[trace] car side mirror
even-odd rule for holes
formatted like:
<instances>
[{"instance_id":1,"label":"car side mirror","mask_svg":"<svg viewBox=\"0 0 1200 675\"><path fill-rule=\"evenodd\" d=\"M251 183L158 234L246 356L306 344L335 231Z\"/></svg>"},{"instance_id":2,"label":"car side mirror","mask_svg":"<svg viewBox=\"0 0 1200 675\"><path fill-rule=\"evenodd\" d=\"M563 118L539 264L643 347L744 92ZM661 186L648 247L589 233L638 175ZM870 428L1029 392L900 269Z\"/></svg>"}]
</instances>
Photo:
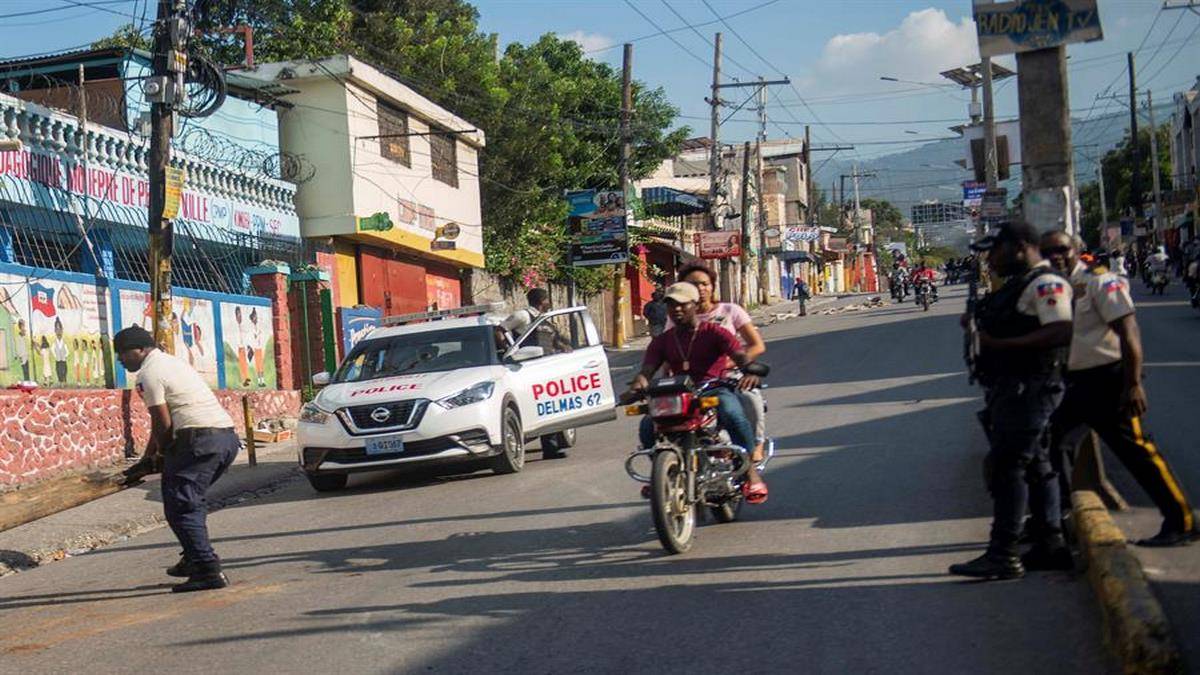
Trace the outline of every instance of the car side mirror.
<instances>
[{"instance_id":1,"label":"car side mirror","mask_svg":"<svg viewBox=\"0 0 1200 675\"><path fill-rule=\"evenodd\" d=\"M325 386L329 384L331 380L331 374L325 371L322 371L314 374L311 379L314 386Z\"/></svg>"},{"instance_id":2,"label":"car side mirror","mask_svg":"<svg viewBox=\"0 0 1200 675\"><path fill-rule=\"evenodd\" d=\"M770 367L763 363L756 361L748 364L740 370L745 374L760 377L766 377L770 372Z\"/></svg>"},{"instance_id":3,"label":"car side mirror","mask_svg":"<svg viewBox=\"0 0 1200 675\"><path fill-rule=\"evenodd\" d=\"M540 346L523 346L518 348L509 354L509 359L514 362L521 362L543 357L545 352L544 348Z\"/></svg>"}]
</instances>

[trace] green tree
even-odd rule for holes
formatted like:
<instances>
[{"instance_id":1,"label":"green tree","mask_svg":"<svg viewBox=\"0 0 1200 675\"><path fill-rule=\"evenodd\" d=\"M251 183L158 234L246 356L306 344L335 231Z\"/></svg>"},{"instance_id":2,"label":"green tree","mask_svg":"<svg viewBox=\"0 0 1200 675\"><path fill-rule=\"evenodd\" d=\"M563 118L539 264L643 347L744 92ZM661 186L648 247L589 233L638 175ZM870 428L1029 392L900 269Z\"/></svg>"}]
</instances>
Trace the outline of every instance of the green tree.
<instances>
[{"instance_id":1,"label":"green tree","mask_svg":"<svg viewBox=\"0 0 1200 675\"><path fill-rule=\"evenodd\" d=\"M1132 192L1133 147L1128 131L1121 144L1101 157L1109 219L1113 224L1124 216L1134 214L1135 196ZM1102 216L1098 182L1090 182L1080 187L1081 217L1082 234L1090 246L1099 246ZM1152 197L1153 178L1150 136L1150 128L1143 128L1139 130L1137 143L1141 180L1141 202L1149 201ZM1169 125L1161 125L1156 129L1159 152L1159 164L1157 168L1162 186L1171 186L1172 169L1168 150L1170 141Z\"/></svg>"},{"instance_id":2,"label":"green tree","mask_svg":"<svg viewBox=\"0 0 1200 675\"><path fill-rule=\"evenodd\" d=\"M150 50L152 46L150 38L142 34L134 24L130 23L118 27L113 34L91 43L91 49L104 49L118 47L124 48Z\"/></svg>"}]
</instances>

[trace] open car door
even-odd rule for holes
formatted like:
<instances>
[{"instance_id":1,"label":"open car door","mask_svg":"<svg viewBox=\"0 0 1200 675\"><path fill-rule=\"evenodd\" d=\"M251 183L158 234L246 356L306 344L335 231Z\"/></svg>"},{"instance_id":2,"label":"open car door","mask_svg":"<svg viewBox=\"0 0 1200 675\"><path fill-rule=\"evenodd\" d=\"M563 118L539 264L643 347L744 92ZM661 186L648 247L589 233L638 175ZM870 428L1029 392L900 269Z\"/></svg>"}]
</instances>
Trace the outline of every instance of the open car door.
<instances>
[{"instance_id":1,"label":"open car door","mask_svg":"<svg viewBox=\"0 0 1200 675\"><path fill-rule=\"evenodd\" d=\"M536 347L542 350L541 355L514 362L508 359L516 385L514 390L527 436L545 435L615 419L615 394L606 356L599 334L586 307L574 307L547 312L534 321L518 339L509 354L514 355L525 348Z\"/></svg>"}]
</instances>

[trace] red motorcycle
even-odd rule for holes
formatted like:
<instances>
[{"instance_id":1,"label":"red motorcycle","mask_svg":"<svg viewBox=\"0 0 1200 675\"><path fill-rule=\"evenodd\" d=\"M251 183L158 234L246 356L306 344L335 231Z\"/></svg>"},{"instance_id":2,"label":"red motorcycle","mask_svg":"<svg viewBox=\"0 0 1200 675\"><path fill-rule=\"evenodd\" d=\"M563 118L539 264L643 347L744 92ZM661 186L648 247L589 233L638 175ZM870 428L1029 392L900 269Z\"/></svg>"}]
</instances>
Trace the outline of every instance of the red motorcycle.
<instances>
[{"instance_id":1,"label":"red motorcycle","mask_svg":"<svg viewBox=\"0 0 1200 675\"><path fill-rule=\"evenodd\" d=\"M717 422L718 398L712 394L719 388L737 389L737 380L716 379L696 384L687 375L657 378L646 389L622 403L646 402L627 406L626 414L632 416L649 415L654 423L656 441L653 447L635 451L626 460L625 469L633 479L650 485L650 502L654 524L661 544L670 553L684 553L692 547L699 509L707 507L718 522L727 523L736 520L743 502L742 487L751 462L749 449L732 444ZM743 370L747 374L764 377L770 372L768 366L754 361ZM774 455L774 442L767 438L764 458L757 467L761 472ZM649 476L639 472L634 466L642 457L652 461Z\"/></svg>"}]
</instances>

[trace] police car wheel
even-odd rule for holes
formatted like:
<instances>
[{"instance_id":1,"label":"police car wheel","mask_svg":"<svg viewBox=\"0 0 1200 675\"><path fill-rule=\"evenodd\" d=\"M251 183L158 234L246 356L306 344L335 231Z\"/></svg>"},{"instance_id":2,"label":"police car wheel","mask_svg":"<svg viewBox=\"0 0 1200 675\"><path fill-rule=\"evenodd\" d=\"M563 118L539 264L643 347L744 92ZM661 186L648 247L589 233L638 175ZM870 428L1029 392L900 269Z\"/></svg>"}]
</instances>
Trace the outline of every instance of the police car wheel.
<instances>
[{"instance_id":1,"label":"police car wheel","mask_svg":"<svg viewBox=\"0 0 1200 675\"><path fill-rule=\"evenodd\" d=\"M340 490L346 487L348 480L348 474L307 474L307 478L313 488L319 492L327 492Z\"/></svg>"},{"instance_id":2,"label":"police car wheel","mask_svg":"<svg viewBox=\"0 0 1200 675\"><path fill-rule=\"evenodd\" d=\"M500 453L491 459L491 469L498 474L509 474L516 473L522 470L525 463L525 444L522 426L519 416L513 408L507 406L502 414L501 427L501 438Z\"/></svg>"}]
</instances>

